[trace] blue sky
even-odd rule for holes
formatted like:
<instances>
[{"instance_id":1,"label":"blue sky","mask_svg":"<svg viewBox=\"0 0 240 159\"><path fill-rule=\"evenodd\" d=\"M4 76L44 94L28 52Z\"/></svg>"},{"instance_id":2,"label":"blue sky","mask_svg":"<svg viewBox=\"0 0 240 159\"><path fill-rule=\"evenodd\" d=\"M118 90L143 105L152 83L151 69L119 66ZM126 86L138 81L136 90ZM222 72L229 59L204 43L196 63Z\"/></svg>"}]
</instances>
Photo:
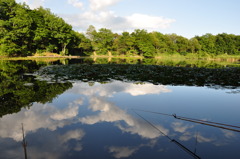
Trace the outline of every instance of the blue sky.
<instances>
[{"instance_id":1,"label":"blue sky","mask_svg":"<svg viewBox=\"0 0 240 159\"><path fill-rule=\"evenodd\" d=\"M97 29L102 28L107 28L115 32L121 33L123 31L127 31L131 32L135 29L145 29L149 31L157 31L165 34L174 33L189 38L193 37L196 35L202 35L208 33L216 34L221 33L228 33L240 35L240 8L239 10L240 0L15 0L18 2L26 2L32 9L41 6L45 8L50 8L52 12L63 18L67 22L73 26L74 30L82 32L86 31L89 25L94 25Z\"/></svg>"}]
</instances>

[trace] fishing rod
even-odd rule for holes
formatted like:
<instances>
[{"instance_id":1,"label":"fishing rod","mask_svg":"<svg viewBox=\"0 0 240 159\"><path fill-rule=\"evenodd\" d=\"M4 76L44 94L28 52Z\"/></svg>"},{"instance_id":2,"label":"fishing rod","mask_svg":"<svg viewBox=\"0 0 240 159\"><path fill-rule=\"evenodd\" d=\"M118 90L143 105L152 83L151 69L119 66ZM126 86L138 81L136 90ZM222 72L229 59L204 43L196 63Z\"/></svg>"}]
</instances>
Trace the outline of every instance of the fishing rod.
<instances>
[{"instance_id":1,"label":"fishing rod","mask_svg":"<svg viewBox=\"0 0 240 159\"><path fill-rule=\"evenodd\" d=\"M169 114L157 112L144 110L138 109L134 109L136 110L144 112L152 113L157 114L173 117L177 119L186 121L191 122L192 122L205 125L219 128L228 130L238 132L240 132L240 127L238 126L227 124L215 122L203 120L191 118L186 117L178 116L175 114ZM236 129L233 128L238 128Z\"/></svg>"},{"instance_id":2,"label":"fishing rod","mask_svg":"<svg viewBox=\"0 0 240 159\"><path fill-rule=\"evenodd\" d=\"M150 125L157 130L164 136L172 142L174 143L181 148L190 155L196 159L202 159L197 155L195 155L197 154L193 152L179 142L174 139L170 138L168 135L163 132L153 124L138 113L134 110L131 110L146 122Z\"/></svg>"}]
</instances>

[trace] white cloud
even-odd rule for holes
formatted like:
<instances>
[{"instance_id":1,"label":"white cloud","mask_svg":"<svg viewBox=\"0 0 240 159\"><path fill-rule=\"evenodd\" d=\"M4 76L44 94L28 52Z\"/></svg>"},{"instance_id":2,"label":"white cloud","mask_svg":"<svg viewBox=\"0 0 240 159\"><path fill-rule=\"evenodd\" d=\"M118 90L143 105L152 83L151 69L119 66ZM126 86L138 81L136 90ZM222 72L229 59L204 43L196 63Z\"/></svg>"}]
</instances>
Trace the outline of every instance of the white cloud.
<instances>
[{"instance_id":1,"label":"white cloud","mask_svg":"<svg viewBox=\"0 0 240 159\"><path fill-rule=\"evenodd\" d=\"M144 14L140 14L136 13L131 15L127 17L126 16L127 22L134 30L135 28L142 29L146 29L150 30L165 29L169 27L171 23L175 22L175 20L174 19L164 18L160 16L152 16Z\"/></svg>"},{"instance_id":2,"label":"white cloud","mask_svg":"<svg viewBox=\"0 0 240 159\"><path fill-rule=\"evenodd\" d=\"M118 158L125 158L129 157L138 151L140 148L145 147L154 147L156 145L157 141L156 139L152 139L151 141L150 139L150 142L146 144L141 144L137 146L111 146L108 148L109 152L113 154L113 157Z\"/></svg>"},{"instance_id":3,"label":"white cloud","mask_svg":"<svg viewBox=\"0 0 240 159\"><path fill-rule=\"evenodd\" d=\"M64 133L65 134L60 134L56 132L52 132L45 134L44 133L44 137L40 136L37 137L42 139L38 141L38 144L37 145L33 144L32 145L28 147L28 157L32 159L40 159L44 158L51 159L55 159L62 158L66 152L69 152L69 150L81 151L82 149L81 139L85 136L85 132L81 129L77 129L75 130L70 130ZM76 144L74 144L71 146L69 146L69 142L72 140L74 140Z\"/></svg>"},{"instance_id":4,"label":"white cloud","mask_svg":"<svg viewBox=\"0 0 240 159\"><path fill-rule=\"evenodd\" d=\"M197 139L199 143L209 142L213 142L215 140L217 140L210 137L204 137L203 135L199 134L198 133Z\"/></svg>"},{"instance_id":5,"label":"white cloud","mask_svg":"<svg viewBox=\"0 0 240 159\"><path fill-rule=\"evenodd\" d=\"M171 125L174 130L174 131L182 133L184 133L189 129L195 127L192 125L186 125L185 123L185 126L183 122L173 122L172 125Z\"/></svg>"},{"instance_id":6,"label":"white cloud","mask_svg":"<svg viewBox=\"0 0 240 159\"><path fill-rule=\"evenodd\" d=\"M63 145L65 143L72 139L74 139L78 141L79 141L84 137L85 133L83 130L80 129L69 131L63 135L59 136L59 142L60 140Z\"/></svg>"},{"instance_id":7,"label":"white cloud","mask_svg":"<svg viewBox=\"0 0 240 159\"><path fill-rule=\"evenodd\" d=\"M90 4L90 9L95 10L93 11L98 11L103 9L107 9L106 8L115 4L121 0L89 0Z\"/></svg>"},{"instance_id":8,"label":"white cloud","mask_svg":"<svg viewBox=\"0 0 240 159\"><path fill-rule=\"evenodd\" d=\"M122 158L131 156L131 155L139 149L138 147L119 147L111 146L113 147L109 147L109 152L114 154L112 155L116 158Z\"/></svg>"},{"instance_id":9,"label":"white cloud","mask_svg":"<svg viewBox=\"0 0 240 159\"><path fill-rule=\"evenodd\" d=\"M32 9L39 8L39 7L44 5L45 0L16 0L16 2L22 2L20 3L24 2L28 5L30 5L28 6Z\"/></svg>"},{"instance_id":10,"label":"white cloud","mask_svg":"<svg viewBox=\"0 0 240 159\"><path fill-rule=\"evenodd\" d=\"M235 138L236 137L236 133L231 131L225 130L221 129L223 130L221 130L225 137L228 138Z\"/></svg>"},{"instance_id":11,"label":"white cloud","mask_svg":"<svg viewBox=\"0 0 240 159\"><path fill-rule=\"evenodd\" d=\"M167 93L172 91L165 86L163 85L156 85L158 86L151 84L146 84L140 85L132 84L128 86L127 86L125 90L125 92L131 94L132 96L136 96L150 94L154 94Z\"/></svg>"},{"instance_id":12,"label":"white cloud","mask_svg":"<svg viewBox=\"0 0 240 159\"><path fill-rule=\"evenodd\" d=\"M91 87L89 87L87 83L75 83L73 89L69 90L70 91L76 93L80 93L86 95L96 95L104 97L110 97L118 93L122 92L127 93L133 96L145 95L150 94L158 94L171 92L172 91L165 86L163 85L154 85L149 83L141 84L128 83L124 83L120 81L113 81L113 82L102 85L98 83Z\"/></svg>"},{"instance_id":13,"label":"white cloud","mask_svg":"<svg viewBox=\"0 0 240 159\"><path fill-rule=\"evenodd\" d=\"M72 102L74 103L70 103L68 107L64 109L60 110L58 110L53 114L50 116L51 119L56 120L61 120L73 118L77 116L78 114L79 106L77 105L82 105L83 103L83 99L77 99L79 100Z\"/></svg>"},{"instance_id":14,"label":"white cloud","mask_svg":"<svg viewBox=\"0 0 240 159\"><path fill-rule=\"evenodd\" d=\"M193 138L192 134L189 132L184 132L186 133L182 133L184 134L180 136L179 139L179 140L184 141L188 141L192 138Z\"/></svg>"},{"instance_id":15,"label":"white cloud","mask_svg":"<svg viewBox=\"0 0 240 159\"><path fill-rule=\"evenodd\" d=\"M68 0L68 3L77 8L78 8L82 9L83 7L83 3L78 0Z\"/></svg>"},{"instance_id":16,"label":"white cloud","mask_svg":"<svg viewBox=\"0 0 240 159\"><path fill-rule=\"evenodd\" d=\"M127 16L120 16L116 15L113 11L101 11L99 12L87 11L78 15L62 15L67 22L71 24L74 28L83 30L84 32L88 27L89 25L93 25L97 28L106 28L110 29L114 32L120 32L128 30L129 31L133 31L136 29L145 29L149 31L156 31L160 29L165 29L169 27L175 21L174 19L166 18L159 16L153 16L145 14L134 14Z\"/></svg>"}]
</instances>

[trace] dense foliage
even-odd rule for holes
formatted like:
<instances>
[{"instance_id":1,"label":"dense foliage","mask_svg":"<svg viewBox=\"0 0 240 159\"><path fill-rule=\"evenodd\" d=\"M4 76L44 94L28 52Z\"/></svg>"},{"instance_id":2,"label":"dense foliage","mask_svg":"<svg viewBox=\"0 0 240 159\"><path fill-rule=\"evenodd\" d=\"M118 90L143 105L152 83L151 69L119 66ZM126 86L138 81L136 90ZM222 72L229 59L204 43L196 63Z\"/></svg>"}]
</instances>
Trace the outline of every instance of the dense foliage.
<instances>
[{"instance_id":1,"label":"dense foliage","mask_svg":"<svg viewBox=\"0 0 240 159\"><path fill-rule=\"evenodd\" d=\"M235 55L240 55L240 35L236 35L223 33L216 35L209 34L209 33L202 36L196 36L190 39L174 34L163 34L159 32L148 32L145 30L136 29L133 33L125 32L120 34L114 33L110 29L103 28L96 30L94 26L89 26L85 34L78 33L72 30L72 27L61 18L55 15L48 9L40 8L32 10L25 4L19 4L14 1L16 0L0 0L0 56L24 56L31 55L37 52L54 52L63 55L71 54L80 55L84 54L89 55L102 55L135 56L153 57L162 55L163 54L174 54L189 55L197 57L212 55L213 56L222 54Z\"/></svg>"},{"instance_id":2,"label":"dense foliage","mask_svg":"<svg viewBox=\"0 0 240 159\"><path fill-rule=\"evenodd\" d=\"M0 0L0 55L13 56L23 56L32 55L33 53L46 51L60 53L64 55L67 54L67 50L74 47L74 43L77 43L78 40L77 35L72 29L73 28L62 19L51 13L49 9L44 9L41 7L32 11L26 4L19 4L14 1L16 0Z\"/></svg>"},{"instance_id":3,"label":"dense foliage","mask_svg":"<svg viewBox=\"0 0 240 159\"><path fill-rule=\"evenodd\" d=\"M223 33L218 35L206 34L202 36L197 36L193 38L189 39L175 34L163 34L159 32L151 32L149 33L145 30L140 30L138 29L131 33L127 32L123 32L121 35L112 33L111 30L105 29L101 29L97 32L94 27L91 25L87 31L87 38L90 40L92 48L94 52L100 55L110 55L112 54L117 55L134 56L138 55L146 57L151 57L160 56L163 54L178 54L185 55L190 54L193 56L202 56L211 55L213 56L222 54L235 55L240 55L240 36L236 35Z\"/></svg>"}]
</instances>

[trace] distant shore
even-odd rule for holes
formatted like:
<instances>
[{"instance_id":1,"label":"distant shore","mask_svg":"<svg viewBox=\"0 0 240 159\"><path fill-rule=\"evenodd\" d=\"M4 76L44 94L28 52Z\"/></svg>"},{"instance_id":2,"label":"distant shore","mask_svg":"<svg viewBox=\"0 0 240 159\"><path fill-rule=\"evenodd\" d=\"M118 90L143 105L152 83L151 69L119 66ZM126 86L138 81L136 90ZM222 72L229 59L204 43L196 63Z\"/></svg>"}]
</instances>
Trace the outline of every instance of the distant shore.
<instances>
[{"instance_id":1,"label":"distant shore","mask_svg":"<svg viewBox=\"0 0 240 159\"><path fill-rule=\"evenodd\" d=\"M67 55L69 56L64 56L57 54L49 53L46 55L38 55L23 57L14 57L0 56L0 60L41 60L45 59L44 60L68 59L90 58L120 58L139 59L145 59L145 57L138 55L129 56L119 55L99 55L81 56L75 56ZM210 60L217 61L226 61L233 62L240 61L240 56L236 55L227 55L209 56L202 56L188 55L186 56L178 54L164 54L151 58L154 59L160 59L165 60L163 59L169 60L173 59L172 60L176 59L181 60L201 60L212 61Z\"/></svg>"}]
</instances>

